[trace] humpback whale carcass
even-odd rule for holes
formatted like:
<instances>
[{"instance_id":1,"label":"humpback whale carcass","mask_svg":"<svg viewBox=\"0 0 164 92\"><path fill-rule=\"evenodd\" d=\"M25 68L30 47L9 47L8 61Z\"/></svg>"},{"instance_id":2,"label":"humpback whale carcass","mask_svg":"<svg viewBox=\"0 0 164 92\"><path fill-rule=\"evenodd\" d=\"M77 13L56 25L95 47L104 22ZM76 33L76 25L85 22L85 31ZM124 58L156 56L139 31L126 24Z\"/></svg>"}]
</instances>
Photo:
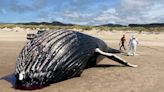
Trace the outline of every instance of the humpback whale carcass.
<instances>
[{"instance_id":1,"label":"humpback whale carcass","mask_svg":"<svg viewBox=\"0 0 164 92\"><path fill-rule=\"evenodd\" d=\"M16 80L16 85L26 88L30 88L42 86L52 83L58 82L64 80L74 77L80 76L80 75L86 67L92 66L96 65L96 58L100 55L106 56L106 57L124 65L133 67L137 67L137 65L134 65L127 62L116 55L109 53L114 51L115 50L111 48L106 45L105 42L99 39L79 32L68 30L58 30L56 31L47 31L28 42L21 51L19 55L16 63L16 67L15 74L17 81Z\"/></svg>"}]
</instances>

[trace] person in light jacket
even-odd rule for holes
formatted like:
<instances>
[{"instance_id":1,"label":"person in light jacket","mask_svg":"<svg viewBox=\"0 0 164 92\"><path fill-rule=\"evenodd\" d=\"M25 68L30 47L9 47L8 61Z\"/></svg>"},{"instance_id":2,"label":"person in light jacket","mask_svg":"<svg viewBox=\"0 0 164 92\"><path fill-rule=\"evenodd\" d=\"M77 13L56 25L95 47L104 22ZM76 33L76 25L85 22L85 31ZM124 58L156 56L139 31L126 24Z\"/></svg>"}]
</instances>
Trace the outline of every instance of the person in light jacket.
<instances>
[{"instance_id":1,"label":"person in light jacket","mask_svg":"<svg viewBox=\"0 0 164 92\"><path fill-rule=\"evenodd\" d=\"M139 43L135 36L136 35L132 35L130 40L129 41L129 45L128 43L129 48L128 55L134 55L132 56L136 55L137 46Z\"/></svg>"}]
</instances>

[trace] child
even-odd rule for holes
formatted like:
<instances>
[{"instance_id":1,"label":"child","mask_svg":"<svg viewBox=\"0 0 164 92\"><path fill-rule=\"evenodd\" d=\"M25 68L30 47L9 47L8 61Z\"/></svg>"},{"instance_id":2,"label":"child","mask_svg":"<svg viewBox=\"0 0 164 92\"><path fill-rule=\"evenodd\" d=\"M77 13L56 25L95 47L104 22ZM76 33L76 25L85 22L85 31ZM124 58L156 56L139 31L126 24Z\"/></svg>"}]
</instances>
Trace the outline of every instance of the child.
<instances>
[{"instance_id":1,"label":"child","mask_svg":"<svg viewBox=\"0 0 164 92\"><path fill-rule=\"evenodd\" d=\"M132 56L136 55L137 44L139 44L135 36L133 34L131 38L129 41L129 48L128 55L134 55Z\"/></svg>"}]
</instances>

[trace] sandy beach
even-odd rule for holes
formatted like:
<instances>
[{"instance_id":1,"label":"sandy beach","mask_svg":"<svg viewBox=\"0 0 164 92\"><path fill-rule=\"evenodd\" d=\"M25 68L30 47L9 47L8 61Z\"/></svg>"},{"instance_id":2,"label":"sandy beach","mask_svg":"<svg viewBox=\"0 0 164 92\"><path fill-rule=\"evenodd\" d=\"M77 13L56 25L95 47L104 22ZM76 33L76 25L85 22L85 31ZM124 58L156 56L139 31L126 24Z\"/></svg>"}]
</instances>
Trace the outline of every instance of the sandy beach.
<instances>
[{"instance_id":1,"label":"sandy beach","mask_svg":"<svg viewBox=\"0 0 164 92\"><path fill-rule=\"evenodd\" d=\"M139 41L139 44L137 50L137 56L126 56L122 54L116 54L131 63L139 65L139 67L137 68L125 67L124 66L114 62L108 58L104 58L99 64L99 66L90 68L85 70L84 71L81 76L81 77L74 78L64 81L57 83L51 84L50 86L42 88L42 89L33 90L31 91L38 92L163 92L164 90L164 41L164 33L154 33L144 32L140 33L136 32L112 31L114 32L106 31L99 31L94 30L90 31L83 31L83 33L91 35L99 38L105 41L108 45L109 46L118 49L119 47L119 41L123 34L126 34L127 41L126 46L128 48L127 43L128 45L128 40L131 36L132 35L136 35ZM36 31L32 31L28 30L25 31L21 30L0 30L0 92L22 92L22 90L17 90L13 88L13 82L14 82L12 74L14 71L17 57L20 51L26 42L26 37L27 33L36 33Z\"/></svg>"}]
</instances>

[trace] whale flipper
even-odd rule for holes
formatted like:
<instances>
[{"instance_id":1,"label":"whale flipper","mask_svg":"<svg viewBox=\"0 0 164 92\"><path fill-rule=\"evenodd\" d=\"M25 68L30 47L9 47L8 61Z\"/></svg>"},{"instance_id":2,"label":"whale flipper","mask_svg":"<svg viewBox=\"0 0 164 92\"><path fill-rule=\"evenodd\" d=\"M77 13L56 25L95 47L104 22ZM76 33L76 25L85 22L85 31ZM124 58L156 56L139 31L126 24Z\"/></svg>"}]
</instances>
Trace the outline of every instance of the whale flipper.
<instances>
[{"instance_id":1,"label":"whale flipper","mask_svg":"<svg viewBox=\"0 0 164 92\"><path fill-rule=\"evenodd\" d=\"M96 52L100 54L101 55L108 57L108 58L113 60L117 62L126 66L134 67L138 67L138 65L134 65L126 61L118 56L117 55L105 52L104 52L98 48L96 48L95 51Z\"/></svg>"}]
</instances>

